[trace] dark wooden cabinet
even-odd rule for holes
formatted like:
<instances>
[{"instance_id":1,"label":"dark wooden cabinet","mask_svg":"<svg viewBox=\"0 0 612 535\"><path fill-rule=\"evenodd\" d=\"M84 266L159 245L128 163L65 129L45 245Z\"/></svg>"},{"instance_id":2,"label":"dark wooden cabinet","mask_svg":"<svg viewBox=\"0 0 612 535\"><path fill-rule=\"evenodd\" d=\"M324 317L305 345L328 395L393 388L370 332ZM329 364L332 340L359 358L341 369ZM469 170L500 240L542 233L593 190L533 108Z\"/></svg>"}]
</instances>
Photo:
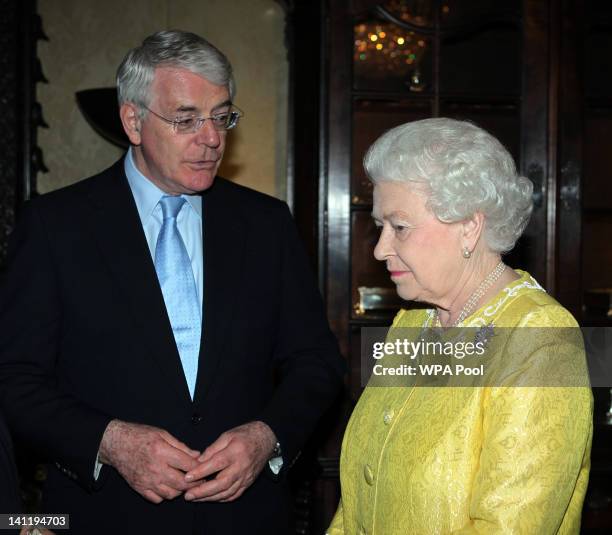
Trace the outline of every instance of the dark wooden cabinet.
<instances>
[{"instance_id":1,"label":"dark wooden cabinet","mask_svg":"<svg viewBox=\"0 0 612 535\"><path fill-rule=\"evenodd\" d=\"M341 435L346 418L362 390L360 363L360 328L388 325L398 305L384 267L371 256L378 235L370 219L372 189L361 165L367 147L385 130L408 121L437 115L472 120L498 137L513 155L521 172L534 183L534 212L526 232L505 261L511 266L528 270L585 325L612 325L611 318L587 306L591 299L604 299L612 286L612 179L612 3L604 1L554 0L325 0L318 2L295 2L294 15L309 13L309 24L301 24L299 15L291 19L295 47L311 64L304 71L295 63L293 76L296 92L317 82L317 110L312 110L312 102L295 101L295 128L308 143L295 148L295 206L299 224L312 252L331 323L349 367L342 421L319 457L327 469L317 484L313 533L321 533L336 507L339 491L335 478ZM602 481L610 474L604 458L610 447L610 433L602 415L609 405L609 391L600 390L598 395L593 472L596 489L584 522L585 533L601 524L602 512L612 500L612 489Z\"/></svg>"},{"instance_id":2,"label":"dark wooden cabinet","mask_svg":"<svg viewBox=\"0 0 612 535\"><path fill-rule=\"evenodd\" d=\"M361 164L366 148L387 129L407 121L442 115L471 120L488 129L504 143L517 160L523 173L534 181L536 206L529 229L510 256L509 263L528 270L545 285L549 283L553 273L548 266L555 228L548 223L556 198L550 191L556 186L551 179L549 70L551 10L546 2L497 2L493 0L432 2L331 1L322 7L325 11L323 82L326 88L322 120L323 194L318 201L325 207L319 233L325 237L320 244L319 257L329 314L345 354L351 358L351 336L361 325L385 325L393 315L393 302L379 309L366 306L360 296L375 294L380 288L383 305L393 287L384 269L371 255L377 234L371 221L371 188ZM361 384L350 384L351 396L357 398Z\"/></svg>"}]
</instances>

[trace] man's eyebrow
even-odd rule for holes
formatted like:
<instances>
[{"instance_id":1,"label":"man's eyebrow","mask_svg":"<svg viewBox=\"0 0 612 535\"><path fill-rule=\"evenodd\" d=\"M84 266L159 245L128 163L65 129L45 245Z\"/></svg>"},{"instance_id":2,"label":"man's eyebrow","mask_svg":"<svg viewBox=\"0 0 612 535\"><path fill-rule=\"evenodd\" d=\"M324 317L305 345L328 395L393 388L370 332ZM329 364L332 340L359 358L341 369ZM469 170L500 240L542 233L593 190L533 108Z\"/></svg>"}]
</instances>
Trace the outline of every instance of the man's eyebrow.
<instances>
[{"instance_id":1,"label":"man's eyebrow","mask_svg":"<svg viewBox=\"0 0 612 535\"><path fill-rule=\"evenodd\" d=\"M182 105L175 109L177 110L175 111L183 113L188 112L199 113L201 108L191 105ZM211 110L211 113L218 109L224 107L232 105L232 101L228 99L214 106Z\"/></svg>"},{"instance_id":2,"label":"man's eyebrow","mask_svg":"<svg viewBox=\"0 0 612 535\"><path fill-rule=\"evenodd\" d=\"M177 113L178 112L194 112L198 111L198 108L194 106L191 106L183 105L176 108Z\"/></svg>"},{"instance_id":3,"label":"man's eyebrow","mask_svg":"<svg viewBox=\"0 0 612 535\"><path fill-rule=\"evenodd\" d=\"M211 110L212 111L214 111L220 108L230 106L232 105L232 101L229 99L226 100L214 106Z\"/></svg>"}]
</instances>

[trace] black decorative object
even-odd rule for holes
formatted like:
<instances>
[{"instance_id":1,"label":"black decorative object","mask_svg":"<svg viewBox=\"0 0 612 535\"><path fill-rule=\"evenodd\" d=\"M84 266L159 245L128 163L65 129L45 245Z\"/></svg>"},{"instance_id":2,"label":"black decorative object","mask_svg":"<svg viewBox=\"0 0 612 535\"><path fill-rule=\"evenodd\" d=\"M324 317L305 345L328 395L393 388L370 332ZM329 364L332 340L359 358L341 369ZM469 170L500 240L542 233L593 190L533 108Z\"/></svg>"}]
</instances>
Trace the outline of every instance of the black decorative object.
<instances>
[{"instance_id":1,"label":"black decorative object","mask_svg":"<svg viewBox=\"0 0 612 535\"><path fill-rule=\"evenodd\" d=\"M76 94L77 103L82 114L93 129L106 140L121 148L127 149L129 145L129 141L123 129L119 115L116 87L109 88L100 88L78 91Z\"/></svg>"}]
</instances>

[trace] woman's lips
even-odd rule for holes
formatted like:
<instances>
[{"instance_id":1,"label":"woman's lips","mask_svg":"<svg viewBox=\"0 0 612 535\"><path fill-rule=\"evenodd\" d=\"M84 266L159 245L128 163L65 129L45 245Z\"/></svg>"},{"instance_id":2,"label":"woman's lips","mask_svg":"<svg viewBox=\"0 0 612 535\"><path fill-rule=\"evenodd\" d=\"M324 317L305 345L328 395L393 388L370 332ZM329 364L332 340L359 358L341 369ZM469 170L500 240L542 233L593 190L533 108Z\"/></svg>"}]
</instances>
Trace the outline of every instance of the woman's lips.
<instances>
[{"instance_id":1,"label":"woman's lips","mask_svg":"<svg viewBox=\"0 0 612 535\"><path fill-rule=\"evenodd\" d=\"M390 271L390 277L393 278L397 278L402 276L408 273L407 271Z\"/></svg>"}]
</instances>

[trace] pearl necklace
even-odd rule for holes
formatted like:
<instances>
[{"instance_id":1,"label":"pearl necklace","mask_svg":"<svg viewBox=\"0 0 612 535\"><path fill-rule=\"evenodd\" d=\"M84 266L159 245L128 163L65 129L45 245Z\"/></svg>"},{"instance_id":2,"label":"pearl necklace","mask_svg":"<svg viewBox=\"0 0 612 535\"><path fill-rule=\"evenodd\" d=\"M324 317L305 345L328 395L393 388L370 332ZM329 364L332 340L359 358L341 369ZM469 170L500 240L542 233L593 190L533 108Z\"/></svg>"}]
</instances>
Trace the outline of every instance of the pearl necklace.
<instances>
[{"instance_id":1,"label":"pearl necklace","mask_svg":"<svg viewBox=\"0 0 612 535\"><path fill-rule=\"evenodd\" d=\"M476 305L484 295L489 288L497 281L506 269L506 265L501 260L491 273L486 277L469 297L465 303L456 319L452 324L451 327L455 327L466 319L473 311ZM441 322L439 316L437 308L434 308L434 325L441 326Z\"/></svg>"}]
</instances>

